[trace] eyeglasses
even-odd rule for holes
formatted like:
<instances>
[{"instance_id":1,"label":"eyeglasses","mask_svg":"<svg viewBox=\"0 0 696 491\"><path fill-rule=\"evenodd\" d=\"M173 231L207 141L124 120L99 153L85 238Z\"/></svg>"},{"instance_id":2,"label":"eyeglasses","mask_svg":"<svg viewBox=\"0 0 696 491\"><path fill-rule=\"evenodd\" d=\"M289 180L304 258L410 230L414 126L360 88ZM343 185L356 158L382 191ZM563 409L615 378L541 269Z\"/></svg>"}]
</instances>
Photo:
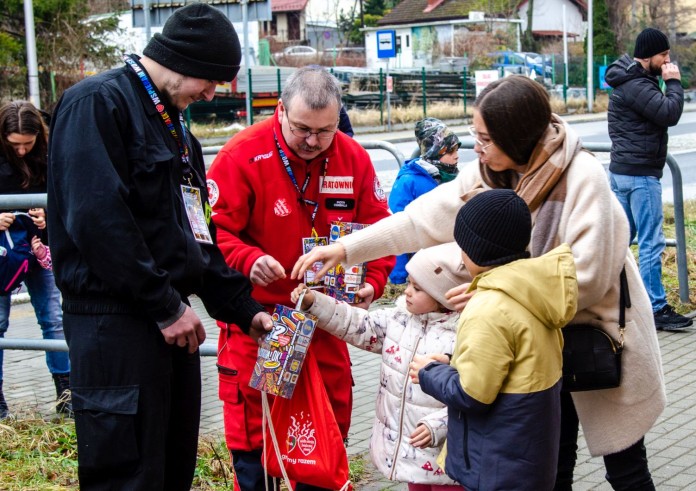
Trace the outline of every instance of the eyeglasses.
<instances>
[{"instance_id":1,"label":"eyeglasses","mask_svg":"<svg viewBox=\"0 0 696 491\"><path fill-rule=\"evenodd\" d=\"M469 126L468 129L469 134L474 138L476 144L478 144L480 148L482 153L485 153L486 149L492 145L494 145L492 141L486 144L485 144L479 139L478 138L478 134L474 126Z\"/></svg>"},{"instance_id":2,"label":"eyeglasses","mask_svg":"<svg viewBox=\"0 0 696 491\"><path fill-rule=\"evenodd\" d=\"M327 140L332 139L338 130L322 130L315 132L313 132L307 129L295 128L289 126L290 131L297 137L304 139L309 139L312 135L316 135L318 139ZM284 112L285 112L289 125L291 124L289 118L289 113L286 107Z\"/></svg>"}]
</instances>

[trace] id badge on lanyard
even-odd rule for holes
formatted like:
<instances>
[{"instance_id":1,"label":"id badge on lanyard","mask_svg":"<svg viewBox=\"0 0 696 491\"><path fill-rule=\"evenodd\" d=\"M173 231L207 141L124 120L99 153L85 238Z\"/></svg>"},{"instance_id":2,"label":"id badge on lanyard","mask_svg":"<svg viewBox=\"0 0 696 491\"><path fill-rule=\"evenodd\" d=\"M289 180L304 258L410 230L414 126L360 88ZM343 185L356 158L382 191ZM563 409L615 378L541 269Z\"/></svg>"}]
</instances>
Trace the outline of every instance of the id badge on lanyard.
<instances>
[{"instance_id":1,"label":"id badge on lanyard","mask_svg":"<svg viewBox=\"0 0 696 491\"><path fill-rule=\"evenodd\" d=\"M181 185L182 195L188 220L196 241L202 243L213 244L212 238L207 223L201 197L201 193L199 188L187 185Z\"/></svg>"}]
</instances>

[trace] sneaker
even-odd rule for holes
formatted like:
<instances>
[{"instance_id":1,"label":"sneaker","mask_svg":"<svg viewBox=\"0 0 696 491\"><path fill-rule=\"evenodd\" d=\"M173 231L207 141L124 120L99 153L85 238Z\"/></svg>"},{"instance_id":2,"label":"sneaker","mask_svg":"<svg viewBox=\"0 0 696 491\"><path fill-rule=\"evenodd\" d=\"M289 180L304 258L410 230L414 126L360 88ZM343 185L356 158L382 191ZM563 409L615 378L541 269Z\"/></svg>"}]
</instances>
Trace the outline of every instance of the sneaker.
<instances>
[{"instance_id":1,"label":"sneaker","mask_svg":"<svg viewBox=\"0 0 696 491\"><path fill-rule=\"evenodd\" d=\"M693 323L692 319L686 317L675 312L674 309L669 305L666 306L654 313L654 317L656 328L657 330L672 331L680 331L687 327L692 325Z\"/></svg>"}]
</instances>

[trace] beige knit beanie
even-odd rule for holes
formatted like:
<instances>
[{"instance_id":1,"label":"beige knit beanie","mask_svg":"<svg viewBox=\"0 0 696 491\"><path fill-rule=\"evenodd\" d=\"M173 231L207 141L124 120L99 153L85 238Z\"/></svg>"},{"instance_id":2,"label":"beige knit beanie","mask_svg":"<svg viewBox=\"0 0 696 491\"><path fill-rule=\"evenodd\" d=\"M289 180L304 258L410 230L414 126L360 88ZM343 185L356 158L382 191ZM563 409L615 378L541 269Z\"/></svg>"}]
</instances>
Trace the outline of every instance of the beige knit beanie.
<instances>
[{"instance_id":1,"label":"beige knit beanie","mask_svg":"<svg viewBox=\"0 0 696 491\"><path fill-rule=\"evenodd\" d=\"M412 279L429 295L449 310L454 310L453 305L449 303L445 297L447 291L454 287L471 281L471 277L462 264L461 257L461 250L456 243L452 242L419 250L406 265L406 269Z\"/></svg>"}]
</instances>

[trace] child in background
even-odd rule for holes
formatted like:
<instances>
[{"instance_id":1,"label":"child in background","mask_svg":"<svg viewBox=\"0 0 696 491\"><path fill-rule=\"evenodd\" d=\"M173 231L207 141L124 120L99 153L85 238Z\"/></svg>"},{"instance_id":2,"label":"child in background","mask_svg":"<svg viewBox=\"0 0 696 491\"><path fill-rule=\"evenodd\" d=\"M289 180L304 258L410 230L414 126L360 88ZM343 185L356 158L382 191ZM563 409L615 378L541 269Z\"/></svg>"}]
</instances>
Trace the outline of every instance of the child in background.
<instances>
[{"instance_id":1,"label":"child in background","mask_svg":"<svg viewBox=\"0 0 696 491\"><path fill-rule=\"evenodd\" d=\"M37 259L37 261L42 268L47 270L52 271L52 261L51 257L50 248L42 243L40 237L34 236L31 241L32 252Z\"/></svg>"},{"instance_id":2,"label":"child in background","mask_svg":"<svg viewBox=\"0 0 696 491\"><path fill-rule=\"evenodd\" d=\"M576 314L578 292L574 259L568 245L564 244L537 258L530 259L526 248L530 240L532 224L530 211L523 199L510 189L494 189L479 193L462 206L456 218L454 236L462 251L462 263L474 278L469 288L473 293L460 317L455 348L449 365L417 354L411 365L411 378L428 394L447 405L449 420L446 449L438 462L450 476L470 491L507 489L537 491L554 489L560 433L560 393L562 381L562 329Z\"/></svg>"},{"instance_id":3,"label":"child in background","mask_svg":"<svg viewBox=\"0 0 696 491\"><path fill-rule=\"evenodd\" d=\"M438 185L453 180L458 173L458 150L461 144L457 136L441 121L435 118L426 118L416 123L415 130L415 136L421 152L420 156L404 163L400 169L390 193L388 202L390 210L394 213L401 211L411 202L421 195L433 189ZM393 284L401 284L406 282L407 275L405 265L413 254L403 254L397 257L397 262L389 278Z\"/></svg>"},{"instance_id":4,"label":"child in background","mask_svg":"<svg viewBox=\"0 0 696 491\"><path fill-rule=\"evenodd\" d=\"M456 485L437 465L436 460L442 448L447 429L446 406L423 392L409 381L408 373L410 360L417 354L436 356L440 353L451 353L454 344L457 314L444 296L447 291L461 282L448 271L456 271L460 262L458 257L447 257L439 252L439 247L418 251L406 266L409 274L409 283L403 296L399 297L394 308L369 311L340 302L300 284L291 294L292 301L296 303L302 291L306 291L301 308L318 317L318 326L358 348L382 354L380 382L369 452L375 465L388 479L408 483L409 491L462 491L461 486ZM448 259L453 264L446 266Z\"/></svg>"}]
</instances>

